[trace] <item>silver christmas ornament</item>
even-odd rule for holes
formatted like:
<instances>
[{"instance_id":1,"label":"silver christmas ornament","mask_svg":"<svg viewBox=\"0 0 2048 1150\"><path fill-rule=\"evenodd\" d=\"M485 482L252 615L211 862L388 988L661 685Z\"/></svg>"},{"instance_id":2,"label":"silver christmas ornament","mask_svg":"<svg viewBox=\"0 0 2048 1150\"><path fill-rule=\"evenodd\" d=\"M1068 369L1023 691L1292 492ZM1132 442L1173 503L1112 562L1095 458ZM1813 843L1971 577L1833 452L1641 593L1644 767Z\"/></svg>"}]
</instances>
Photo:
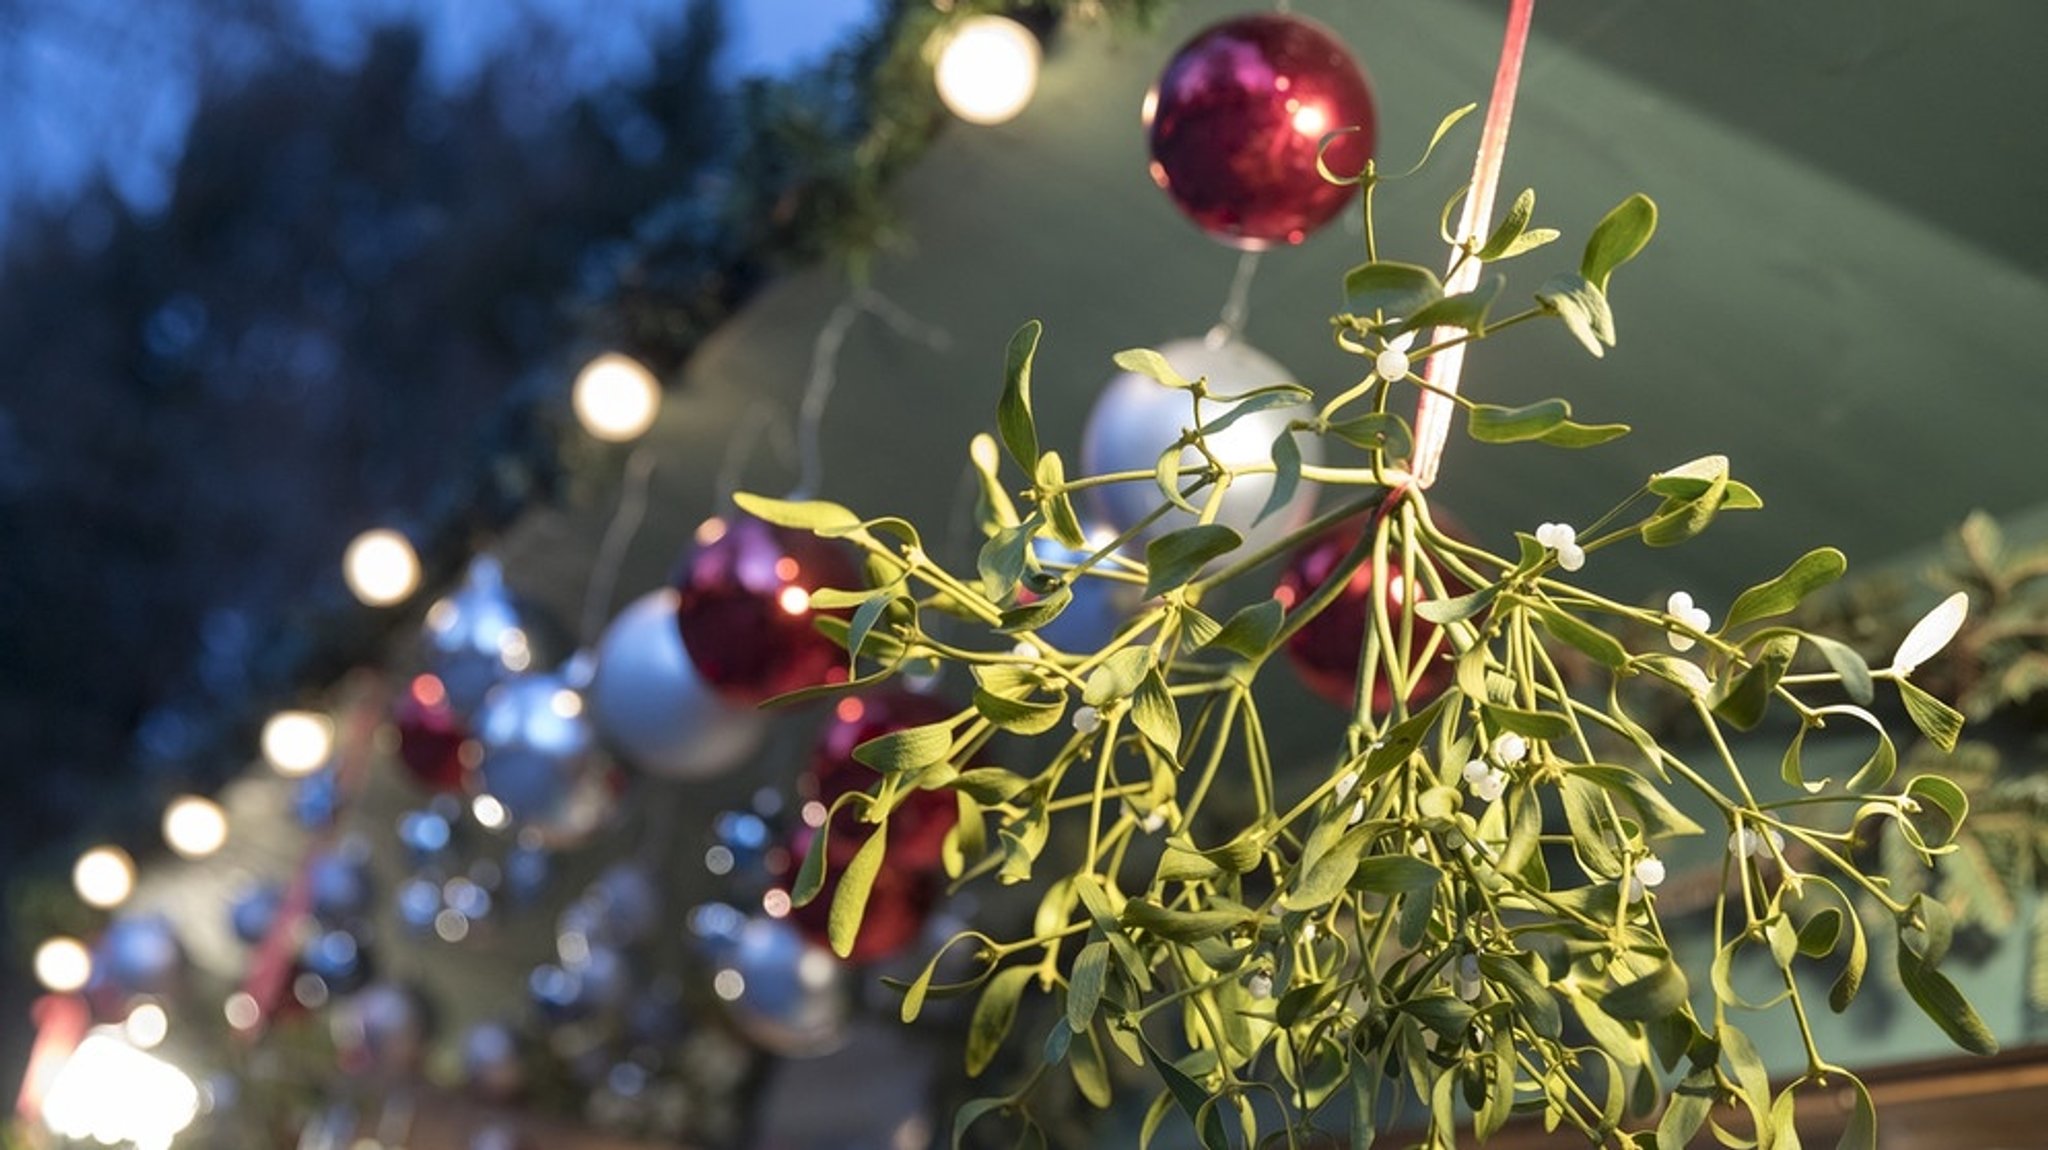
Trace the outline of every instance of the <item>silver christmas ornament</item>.
<instances>
[{"instance_id":1,"label":"silver christmas ornament","mask_svg":"<svg viewBox=\"0 0 2048 1150\"><path fill-rule=\"evenodd\" d=\"M663 777L695 780L719 776L744 763L760 745L767 721L759 711L723 701L697 671L683 645L676 618L677 592L667 587L635 599L612 622L598 644L596 671L588 693L593 721L606 745L633 767Z\"/></svg>"}]
</instances>

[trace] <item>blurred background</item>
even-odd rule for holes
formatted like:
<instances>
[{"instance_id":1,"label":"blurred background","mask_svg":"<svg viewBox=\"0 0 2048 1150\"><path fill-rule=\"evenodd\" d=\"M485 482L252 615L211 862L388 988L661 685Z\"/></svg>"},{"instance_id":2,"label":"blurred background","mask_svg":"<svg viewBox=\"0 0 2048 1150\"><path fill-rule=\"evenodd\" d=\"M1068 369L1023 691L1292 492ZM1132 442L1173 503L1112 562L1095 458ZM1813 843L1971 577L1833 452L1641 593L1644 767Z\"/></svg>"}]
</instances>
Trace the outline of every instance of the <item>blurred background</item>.
<instances>
[{"instance_id":1,"label":"blurred background","mask_svg":"<svg viewBox=\"0 0 2048 1150\"><path fill-rule=\"evenodd\" d=\"M110 921L73 894L73 861L95 843L122 845L144 874L137 906L171 915L210 1013L249 973L222 907L295 868L324 834L363 844L382 982L402 981L438 1005L436 1081L461 1081L474 1026L517 1013L523 1042L553 1042L562 1020L523 1021L568 909L623 860L652 882L661 942L637 953L641 970L697 979L680 943L692 908L738 895L703 859L747 816L769 826L810 754L819 715L779 722L748 759L707 782L638 772L615 830L547 855L552 874L529 910L493 909L472 938L407 928L396 894L427 871L396 827L433 804L365 738L363 789L331 830L301 783L254 766L265 719L285 707L377 721L433 655L429 609L487 555L558 656L590 644L618 608L671 580L734 485L781 495L805 480L866 514L907 514L963 565L965 440L990 423L1006 339L1027 318L1047 324L1036 377L1042 436L1073 460L1119 348L1201 337L1220 321L1324 395L1356 377L1325 323L1362 248L1355 215L1253 259L1202 234L1151 180L1140 105L1176 46L1246 5L1204 1L1028 6L1018 14L1044 49L1035 95L1014 120L982 126L947 115L932 95L930 38L963 13L915 0L533 0L415 5L375 0L0 0L0 843L1 1081L29 1060L32 952L50 934L94 938ZM1769 505L1678 551L1602 559L1601 590L1647 603L1683 587L1715 608L1821 542L1843 547L1855 572L1888 573L1836 609L1880 649L1945 584L1925 579L1972 511L2004 524L2008 560L2048 531L2038 437L2048 425L2048 140L2033 125L2048 104L2048 10L2022 0L1666 6L1637 1L1541 7L1503 187L1538 189L1538 219L1576 239L1626 194L1644 190L1663 210L1657 241L1616 278L1617 347L1596 362L1560 331L1521 333L1471 354L1467 391L1505 405L1565 394L1585 421L1633 423L1637 434L1586 454L1452 441L1435 502L1489 544L1551 519L1588 523L1654 471L1720 450ZM836 1061L807 1063L741 1027L745 1115L662 1125L610 1044L593 1071L555 1050L551 1082L519 1097L584 1136L847 1146L803 1099L826 1083L905 1086L871 1123L882 1146L943 1091L953 1056L864 1023ZM1373 82L1383 166L1406 169L1446 111L1487 96L1503 5L1485 0L1408 4L1298 1L1289 8L1332 27ZM2011 898L1984 913L1979 1004L2010 1046L2040 1041L2048 989L2028 840L1986 865ZM2005 646L1952 673L2002 740L1982 790L2031 811L2043 612L2019 596ZM588 435L569 403L577 369L606 351L633 356L660 386L661 411L636 447ZM1395 258L1438 264L1438 212L1466 176L1476 116L1420 176L1381 192L1381 240ZM360 605L340 566L350 539L383 526L417 549L422 587L391 606ZM233 831L226 854L199 864L167 854L158 827L167 802L186 793L220 798ZM1307 762L1342 718L1286 682L1283 753ZM1939 1055L1940 1035L1904 1016L1850 1034L1879 1063ZM504 875L514 848L459 803L438 816ZM297 1080L277 1114L331 1113L331 1091ZM832 399L813 445L798 415L823 382ZM1551 268L1538 254L1507 290L1530 291ZM589 1074L627 1102L593 1115ZM649 1076L690 1079L672 1053ZM375 667L384 696L349 676Z\"/></svg>"}]
</instances>

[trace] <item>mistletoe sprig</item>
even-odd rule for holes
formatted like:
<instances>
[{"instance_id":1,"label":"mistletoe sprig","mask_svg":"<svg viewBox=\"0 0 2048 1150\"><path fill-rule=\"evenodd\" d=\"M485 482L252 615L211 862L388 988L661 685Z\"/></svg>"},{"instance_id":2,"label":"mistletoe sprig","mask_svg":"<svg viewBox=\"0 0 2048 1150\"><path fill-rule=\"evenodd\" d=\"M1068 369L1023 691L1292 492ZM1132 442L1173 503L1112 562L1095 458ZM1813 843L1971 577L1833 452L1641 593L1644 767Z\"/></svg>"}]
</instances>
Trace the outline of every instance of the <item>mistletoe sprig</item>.
<instances>
[{"instance_id":1,"label":"mistletoe sprig","mask_svg":"<svg viewBox=\"0 0 2048 1150\"><path fill-rule=\"evenodd\" d=\"M1817 1048L1802 967L1832 971L1831 1010L1855 999L1872 949L1856 903L1884 908L1903 985L1960 1046L1988 1053L1995 1040L1939 967L1953 928L1946 909L1859 867L1850 846L1875 823L1926 865L1950 849L1968 803L1955 783L1930 773L1897 784L1894 742L1868 707L1880 683L1896 690L1923 734L1952 747L1961 716L1911 683L1911 670L1961 617L1931 619L1912 658L1875 671L1847 645L1784 622L1806 596L1843 574L1841 553L1822 547L1736 597L1718 628L1687 598L1648 608L1611 600L1569 579L1600 550L1677 545L1762 500L1715 455L1662 471L1584 529L1543 523L1500 554L1445 533L1404 467L1414 436L1392 405L1429 355L1539 319L1557 320L1595 355L1615 341L1609 281L1650 240L1657 214L1648 198L1631 196L1593 230L1576 270L1550 277L1523 311L1494 320L1504 276L1450 296L1428 268L1381 259L1370 219L1377 174L1360 176L1369 258L1345 277L1349 306L1331 330L1368 369L1326 397L1291 383L1220 395L1141 348L1115 359L1188 397L1187 427L1152 470L1069 477L1059 453L1040 449L1031 403L1035 321L1010 341L996 435L975 437L983 542L973 572L947 570L902 518L864 518L837 503L740 499L761 518L847 541L865 553L869 586L814 595L852 657L848 691L931 662L963 667L976 683L971 704L945 721L884 735L855 751L879 776L872 788L837 801L878 826L915 790L951 791L961 810L945 859L955 879L1042 884L1032 927L1018 938L963 931L902 989L906 1021L936 996L978 995L966 1040L967 1071L980 1075L1012 1036L1025 995L1048 997L1056 1012L1019 1083L958 1112L953 1136L1000 1112L1035 1132L1034 1089L1061 1066L1090 1103L1109 1105L1114 1061L1150 1069L1160 1086L1144 1136L1178 1110L1206 1147L1296 1144L1319 1124L1348 1123L1352 1146L1370 1146L1408 1098L1422 1101L1425 1146L1449 1147L1466 1121L1484 1138L1521 1113L1611 1146L1680 1148L1706 1127L1727 1146L1792 1146L1795 1094L1839 1081L1857 1100L1844 1146L1874 1145L1869 1092ZM1413 591L1378 604L1360 651L1356 702L1342 743L1309 772L1276 771L1256 683L1288 638L1312 621L1361 569ZM1701 833L1726 838L1706 987L1676 960L1656 900L1669 841ZM1217 619L1204 607L1247 573L1335 524L1361 523L1358 541L1321 587L1288 608L1269 597ZM1250 474L1273 476L1272 513L1305 482L1331 488L1332 509L1273 545L1247 553L1237 531L1217 521L1223 493ZM1474 440L1592 447L1628 428L1577 422L1561 398L1512 409L1453 394ZM1102 650L1062 651L1038 635L1086 578L1142 585L1144 604ZM1795 797L1760 801L1728 732L1754 729L1774 707L1798 721L1779 766ZM1085 538L1072 498L1095 484L1153 484L1155 513L1106 543ZM1791 1011L1806 1046L1804 1071L1775 1091L1741 1018L1768 1008ZM849 950L888 840L871 833L838 882L828 920L835 947ZM1252 410L1300 412L1263 462L1233 465L1207 441ZM1629 714L1618 685L1632 679L1675 694L1696 721L1696 738L1662 741ZM1847 729L1875 739L1864 765L1848 780L1806 780L1800 762L1806 738ZM1549 243L1524 191L1484 243L1459 246L1460 258L1499 263ZM1753 954L1769 962L1782 989L1760 1002L1740 992L1730 971ZM791 893L802 904L825 886L823 846L812 849ZM1215 795L1248 794L1252 816L1216 832ZM1321 436L1350 463L1304 465L1299 435ZM1133 548L1153 520L1178 506L1199 520ZM1068 565L1042 563L1031 544L1045 536L1085 555ZM971 951L968 978L936 984L941 956ZM1567 647L1606 680L1574 684L1559 663ZM1633 650L1620 638L1647 630L1666 634L1671 650ZM1055 822L1073 827L1074 854L1051 850ZM1449 660L1449 686L1425 693L1427 672ZM1027 481L1004 478L1004 453Z\"/></svg>"}]
</instances>

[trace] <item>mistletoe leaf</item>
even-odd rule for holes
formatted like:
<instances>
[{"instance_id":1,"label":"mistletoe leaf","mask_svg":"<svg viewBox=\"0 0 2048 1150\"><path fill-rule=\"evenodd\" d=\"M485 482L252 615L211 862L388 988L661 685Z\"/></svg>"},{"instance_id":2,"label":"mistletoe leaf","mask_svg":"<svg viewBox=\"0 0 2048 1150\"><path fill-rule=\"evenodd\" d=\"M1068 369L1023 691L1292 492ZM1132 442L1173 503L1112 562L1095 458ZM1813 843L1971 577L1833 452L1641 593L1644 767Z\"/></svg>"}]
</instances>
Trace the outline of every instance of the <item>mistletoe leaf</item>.
<instances>
[{"instance_id":1,"label":"mistletoe leaf","mask_svg":"<svg viewBox=\"0 0 2048 1150\"><path fill-rule=\"evenodd\" d=\"M855 513L839 504L822 500L793 501L777 499L742 492L734 494L734 501L743 511L776 526L815 532L859 527L862 521Z\"/></svg>"},{"instance_id":2,"label":"mistletoe leaf","mask_svg":"<svg viewBox=\"0 0 2048 1150\"><path fill-rule=\"evenodd\" d=\"M1210 1104L1212 1097L1211 1093L1169 1060L1139 1030L1138 1038L1175 1102L1196 1126L1196 1131L1204 1150L1230 1150L1230 1143L1218 1108Z\"/></svg>"},{"instance_id":3,"label":"mistletoe leaf","mask_svg":"<svg viewBox=\"0 0 2048 1150\"><path fill-rule=\"evenodd\" d=\"M1357 315L1379 315L1391 318L1409 316L1443 297L1442 284L1435 273L1428 268L1413 264L1381 260L1355 266L1346 273L1344 284L1348 310Z\"/></svg>"},{"instance_id":4,"label":"mistletoe leaf","mask_svg":"<svg viewBox=\"0 0 2048 1150\"><path fill-rule=\"evenodd\" d=\"M1019 467L1027 472L1034 470L1040 455L1031 400L1031 376L1033 362L1043 327L1036 319L1025 322L1013 335L1006 350L1004 385L997 411L998 429L1007 451Z\"/></svg>"},{"instance_id":5,"label":"mistletoe leaf","mask_svg":"<svg viewBox=\"0 0 2048 1150\"><path fill-rule=\"evenodd\" d=\"M1603 1010L1617 1019L1646 1023L1682 1009L1689 1000L1690 988L1685 974L1678 964L1667 961L1648 974L1611 990L1599 1001Z\"/></svg>"},{"instance_id":6,"label":"mistletoe leaf","mask_svg":"<svg viewBox=\"0 0 2048 1150\"><path fill-rule=\"evenodd\" d=\"M1246 659L1257 659L1267 652L1284 619L1284 609L1276 599L1266 598L1242 608L1223 624L1222 629L1203 646L1226 651Z\"/></svg>"},{"instance_id":7,"label":"mistletoe leaf","mask_svg":"<svg viewBox=\"0 0 2048 1150\"><path fill-rule=\"evenodd\" d=\"M1098 939L1085 944L1076 957L1070 972L1065 1019L1069 1028L1077 1034L1088 1030L1102 999L1110 956L1110 946L1106 939Z\"/></svg>"},{"instance_id":8,"label":"mistletoe leaf","mask_svg":"<svg viewBox=\"0 0 2048 1150\"><path fill-rule=\"evenodd\" d=\"M1806 553L1775 578L1741 592L1730 608L1721 631L1730 632L1754 620L1782 615L1794 610L1813 592L1839 579L1846 572L1847 562L1842 552L1832 547L1821 547Z\"/></svg>"},{"instance_id":9,"label":"mistletoe leaf","mask_svg":"<svg viewBox=\"0 0 2048 1150\"><path fill-rule=\"evenodd\" d=\"M1841 679L1844 690L1854 702L1867 707L1874 699L1874 683L1869 666L1860 653L1846 644L1832 638L1807 632L1801 632L1802 638L1818 650Z\"/></svg>"},{"instance_id":10,"label":"mistletoe leaf","mask_svg":"<svg viewBox=\"0 0 2048 1150\"><path fill-rule=\"evenodd\" d=\"M1132 697L1152 667L1152 653L1146 647L1130 647L1118 651L1106 658L1085 680L1083 691L1083 703L1099 708L1118 700Z\"/></svg>"},{"instance_id":11,"label":"mistletoe leaf","mask_svg":"<svg viewBox=\"0 0 2048 1150\"><path fill-rule=\"evenodd\" d=\"M1274 479L1267 499L1254 520L1254 524L1262 522L1273 514L1287 507L1293 500L1301 479L1302 457L1292 429L1281 431L1274 441L1270 454L1275 467Z\"/></svg>"},{"instance_id":12,"label":"mistletoe leaf","mask_svg":"<svg viewBox=\"0 0 2048 1150\"><path fill-rule=\"evenodd\" d=\"M1575 648L1611 670L1619 670L1627 666L1630 656L1620 642L1607 633L1549 603L1541 601L1529 604L1538 620L1551 635Z\"/></svg>"},{"instance_id":13,"label":"mistletoe leaf","mask_svg":"<svg viewBox=\"0 0 2048 1150\"><path fill-rule=\"evenodd\" d=\"M1476 334L1483 333L1486 316L1506 284L1506 276L1494 275L1487 277L1469 291L1441 297L1405 317L1397 326L1399 331L1421 331L1436 327L1456 328Z\"/></svg>"},{"instance_id":14,"label":"mistletoe leaf","mask_svg":"<svg viewBox=\"0 0 2048 1150\"><path fill-rule=\"evenodd\" d=\"M1066 698L1064 694L1042 701L998 695L978 687L973 694L973 705L978 713L1003 731L1026 736L1040 734L1056 726L1065 712Z\"/></svg>"},{"instance_id":15,"label":"mistletoe leaf","mask_svg":"<svg viewBox=\"0 0 2048 1150\"><path fill-rule=\"evenodd\" d=\"M970 1076L978 1076L986 1069L1013 1026L1023 990L1035 973L1032 967L1019 965L1002 969L989 980L970 1019L965 1047L965 1069Z\"/></svg>"},{"instance_id":16,"label":"mistletoe leaf","mask_svg":"<svg viewBox=\"0 0 2048 1150\"><path fill-rule=\"evenodd\" d=\"M835 954L842 958L849 957L856 940L870 893L885 856L888 827L884 825L874 829L842 872L828 916L828 939Z\"/></svg>"},{"instance_id":17,"label":"mistletoe leaf","mask_svg":"<svg viewBox=\"0 0 2048 1150\"><path fill-rule=\"evenodd\" d=\"M1582 258L1580 275L1604 294L1613 270L1632 259L1643 250L1654 233L1657 222L1657 207L1647 196L1637 193L1624 200L1606 215L1589 236Z\"/></svg>"},{"instance_id":18,"label":"mistletoe leaf","mask_svg":"<svg viewBox=\"0 0 2048 1150\"><path fill-rule=\"evenodd\" d=\"M1140 347L1120 351L1112 357L1114 364L1122 370L1146 377L1166 387L1178 390L1186 390L1193 384L1176 370L1164 355L1153 349Z\"/></svg>"},{"instance_id":19,"label":"mistletoe leaf","mask_svg":"<svg viewBox=\"0 0 2048 1150\"><path fill-rule=\"evenodd\" d=\"M1242 536L1232 528L1219 524L1197 524L1153 539L1146 546L1147 581L1143 595L1149 599L1186 585L1209 562L1237 548L1242 543Z\"/></svg>"},{"instance_id":20,"label":"mistletoe leaf","mask_svg":"<svg viewBox=\"0 0 2048 1150\"><path fill-rule=\"evenodd\" d=\"M1177 707L1159 670L1154 667L1147 669L1132 699L1132 719L1142 735L1165 755L1173 757L1178 755L1181 735L1181 725Z\"/></svg>"},{"instance_id":21,"label":"mistletoe leaf","mask_svg":"<svg viewBox=\"0 0 2048 1150\"><path fill-rule=\"evenodd\" d=\"M1926 738L1945 752L1953 752L1964 724L1964 716L1955 709L1905 678L1895 680L1909 718Z\"/></svg>"},{"instance_id":22,"label":"mistletoe leaf","mask_svg":"<svg viewBox=\"0 0 2048 1150\"><path fill-rule=\"evenodd\" d=\"M1503 258L1511 247L1523 234L1532 222L1536 195L1533 188L1524 188L1512 202L1502 219L1476 254L1479 259L1486 262L1492 262Z\"/></svg>"},{"instance_id":23,"label":"mistletoe leaf","mask_svg":"<svg viewBox=\"0 0 2048 1150\"><path fill-rule=\"evenodd\" d=\"M896 730L869 740L855 747L852 753L856 760L884 774L892 774L912 771L944 760L951 748L953 737L953 721L949 720Z\"/></svg>"},{"instance_id":24,"label":"mistletoe leaf","mask_svg":"<svg viewBox=\"0 0 2048 1150\"><path fill-rule=\"evenodd\" d=\"M1604 356L1604 347L1616 344L1611 308L1601 288L1580 275L1561 274L1550 279L1536 293L1536 300L1543 309L1561 320L1572 335L1595 359Z\"/></svg>"},{"instance_id":25,"label":"mistletoe leaf","mask_svg":"<svg viewBox=\"0 0 2048 1150\"><path fill-rule=\"evenodd\" d=\"M1380 451L1389 459L1405 458L1413 449L1413 437L1409 424L1395 413L1376 412L1331 424L1328 431L1354 445L1369 451Z\"/></svg>"}]
</instances>

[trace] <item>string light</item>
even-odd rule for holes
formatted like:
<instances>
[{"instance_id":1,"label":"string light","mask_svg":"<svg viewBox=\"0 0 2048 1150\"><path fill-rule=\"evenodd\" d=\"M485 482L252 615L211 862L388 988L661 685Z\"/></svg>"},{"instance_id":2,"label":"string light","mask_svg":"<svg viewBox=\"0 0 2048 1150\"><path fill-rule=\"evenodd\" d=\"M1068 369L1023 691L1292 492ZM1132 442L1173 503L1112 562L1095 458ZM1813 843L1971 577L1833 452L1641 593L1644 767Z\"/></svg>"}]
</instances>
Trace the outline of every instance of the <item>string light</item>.
<instances>
[{"instance_id":1,"label":"string light","mask_svg":"<svg viewBox=\"0 0 2048 1150\"><path fill-rule=\"evenodd\" d=\"M58 935L46 940L38 946L33 958L33 970L39 984L54 993L69 993L81 989L91 980L92 966L90 952L79 940Z\"/></svg>"},{"instance_id":2,"label":"string light","mask_svg":"<svg viewBox=\"0 0 2048 1150\"><path fill-rule=\"evenodd\" d=\"M581 426L595 438L611 442L626 442L638 438L652 427L660 407L660 386L650 371L639 362L621 354L609 353L591 360L578 375L572 388L572 404Z\"/></svg>"},{"instance_id":3,"label":"string light","mask_svg":"<svg viewBox=\"0 0 2048 1150\"><path fill-rule=\"evenodd\" d=\"M91 906L102 909L111 909L125 902L132 893L135 880L135 867L129 855L118 847L99 846L85 852L75 863L72 876L74 887L80 898Z\"/></svg>"},{"instance_id":4,"label":"string light","mask_svg":"<svg viewBox=\"0 0 2048 1150\"><path fill-rule=\"evenodd\" d=\"M352 593L363 603L370 606L389 606L403 601L418 588L421 572L419 560L414 548L404 535L391 529L377 528L360 533L346 548L343 561L344 578Z\"/></svg>"},{"instance_id":5,"label":"string light","mask_svg":"<svg viewBox=\"0 0 2048 1150\"><path fill-rule=\"evenodd\" d=\"M224 845L228 832L225 813L219 805L204 797L187 795L173 800L166 809L162 823L163 837L174 852L187 859L200 859L214 854Z\"/></svg>"},{"instance_id":6,"label":"string light","mask_svg":"<svg viewBox=\"0 0 2048 1150\"><path fill-rule=\"evenodd\" d=\"M122 1024L124 1034L129 1043L140 1050L150 1050L161 1044L167 1035L169 1022L167 1014L162 1006L152 1001L146 1001L134 1006Z\"/></svg>"},{"instance_id":7,"label":"string light","mask_svg":"<svg viewBox=\"0 0 2048 1150\"><path fill-rule=\"evenodd\" d=\"M941 51L934 77L941 100L956 115L972 124L995 125L1011 120L1023 111L1035 92L1042 51L1035 36L1021 24L1002 16L980 15L961 21Z\"/></svg>"},{"instance_id":8,"label":"string light","mask_svg":"<svg viewBox=\"0 0 2048 1150\"><path fill-rule=\"evenodd\" d=\"M283 711L272 716L266 723L261 736L261 744L264 757L278 773L293 777L307 775L317 770L327 762L333 750L333 726L325 716L305 711Z\"/></svg>"},{"instance_id":9,"label":"string light","mask_svg":"<svg viewBox=\"0 0 2048 1150\"><path fill-rule=\"evenodd\" d=\"M67 1139L90 1139L108 1145L131 1143L140 1150L168 1150L174 1137L194 1120L200 1109L200 1093L191 1079L176 1067L131 1045L115 1027L99 1027L88 1034L58 1072L42 1102L43 1120L50 1130Z\"/></svg>"}]
</instances>

